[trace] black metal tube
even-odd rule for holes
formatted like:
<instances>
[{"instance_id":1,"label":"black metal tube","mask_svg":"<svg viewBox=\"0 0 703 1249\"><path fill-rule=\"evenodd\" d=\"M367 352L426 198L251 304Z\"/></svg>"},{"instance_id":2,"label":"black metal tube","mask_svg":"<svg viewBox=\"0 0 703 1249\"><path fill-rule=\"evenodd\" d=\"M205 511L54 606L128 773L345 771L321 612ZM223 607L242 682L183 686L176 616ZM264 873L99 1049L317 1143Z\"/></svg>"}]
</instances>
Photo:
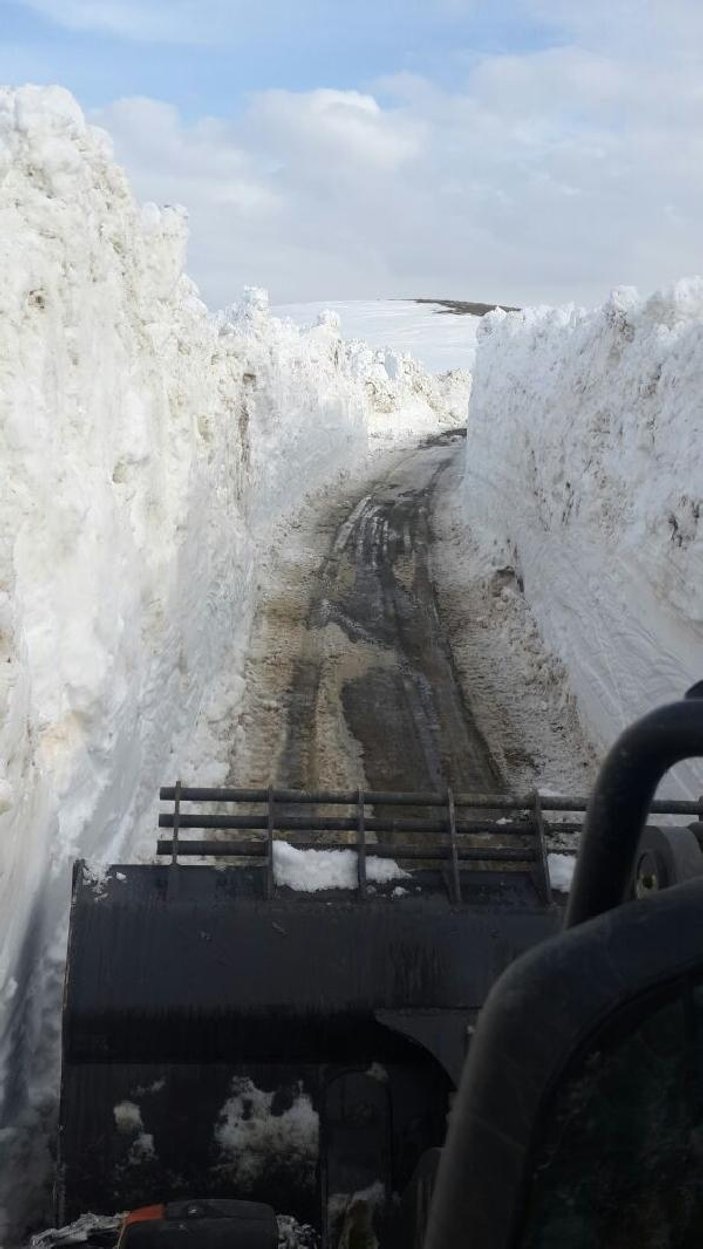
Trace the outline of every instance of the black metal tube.
<instances>
[{"instance_id":1,"label":"black metal tube","mask_svg":"<svg viewBox=\"0 0 703 1249\"><path fill-rule=\"evenodd\" d=\"M273 897L275 889L275 881L273 855L274 829L274 806L273 789L270 787L267 814L267 840L266 844L267 864L267 878L266 895L269 900Z\"/></svg>"},{"instance_id":2,"label":"black metal tube","mask_svg":"<svg viewBox=\"0 0 703 1249\"><path fill-rule=\"evenodd\" d=\"M453 897L455 904L460 904L462 899L461 882L458 867L459 859L455 807L451 787L447 786L448 817L450 840L450 848L452 863Z\"/></svg>"},{"instance_id":3,"label":"black metal tube","mask_svg":"<svg viewBox=\"0 0 703 1249\"><path fill-rule=\"evenodd\" d=\"M177 854L184 857L200 856L204 857L265 858L267 853L267 841L192 840L186 841L180 839ZM424 847L378 843L367 843L366 856L396 859L425 861L444 860L451 857L451 846L438 846ZM489 846L485 849L457 847L458 861L477 862L510 862L531 863L536 859L535 847L511 848ZM157 855L171 855L173 844L171 839L158 839L157 844ZM356 844L348 845L325 846L324 850L337 849L350 849L356 852ZM318 848L310 845L301 848Z\"/></svg>"},{"instance_id":4,"label":"black metal tube","mask_svg":"<svg viewBox=\"0 0 703 1249\"><path fill-rule=\"evenodd\" d=\"M269 789L181 787L181 801L214 802L269 803ZM275 804L348 805L357 808L359 800L358 791L305 791L281 789L272 791ZM522 795L456 793L454 797L455 806L502 810L534 810L534 793ZM383 805L429 807L446 807L446 795L434 792L425 793L369 791L361 795L365 804L379 806ZM651 813L703 816L703 801L663 799L652 802ZM585 812L589 801L586 797L539 795L543 811ZM161 801L174 801L175 786L160 788Z\"/></svg>"},{"instance_id":5,"label":"black metal tube","mask_svg":"<svg viewBox=\"0 0 703 1249\"><path fill-rule=\"evenodd\" d=\"M180 813L180 829L258 830L268 828L267 815L224 815L203 813L185 814ZM281 814L276 813L276 831L356 831L358 827L358 816L352 817L313 816ZM427 820L400 819L393 820L371 817L365 820L365 832L448 833L447 819ZM502 824L486 820L456 822L456 834L515 835L534 836L533 826L525 820ZM159 828L173 828L173 813L167 812L159 815ZM556 824L553 831L568 832L580 831L581 824Z\"/></svg>"},{"instance_id":6,"label":"black metal tube","mask_svg":"<svg viewBox=\"0 0 703 1249\"><path fill-rule=\"evenodd\" d=\"M365 810L361 787L358 796L358 807L357 844L358 848L357 859L357 867L359 895L362 899L366 896L367 888L366 845L366 833Z\"/></svg>"},{"instance_id":7,"label":"black metal tube","mask_svg":"<svg viewBox=\"0 0 703 1249\"><path fill-rule=\"evenodd\" d=\"M534 798L534 818L538 851L537 858L538 868L536 876L536 881L541 896L548 907L552 904L552 894L548 863L546 841L546 826L543 816L539 792L535 791Z\"/></svg>"},{"instance_id":8,"label":"black metal tube","mask_svg":"<svg viewBox=\"0 0 703 1249\"><path fill-rule=\"evenodd\" d=\"M276 804L306 803L324 805L358 805L359 795L357 790L306 791L283 789L273 791ZM256 803L268 801L268 790L231 788L210 789L182 787L181 798L186 801L239 802ZM383 791L365 791L362 796L365 805L375 805L446 806L446 797L435 792ZM505 795L456 795L454 804L509 809L517 804L514 800L506 803ZM165 801L173 801L175 787L163 787L160 791L160 798ZM470 796L471 802L463 801Z\"/></svg>"},{"instance_id":9,"label":"black metal tube","mask_svg":"<svg viewBox=\"0 0 703 1249\"><path fill-rule=\"evenodd\" d=\"M586 814L575 874L565 918L565 927L571 927L621 904L633 867L638 843L649 812L655 807L651 800L662 778L671 767L687 758L703 755L703 701L692 699L659 708L629 727L615 743L601 768Z\"/></svg>"}]
</instances>

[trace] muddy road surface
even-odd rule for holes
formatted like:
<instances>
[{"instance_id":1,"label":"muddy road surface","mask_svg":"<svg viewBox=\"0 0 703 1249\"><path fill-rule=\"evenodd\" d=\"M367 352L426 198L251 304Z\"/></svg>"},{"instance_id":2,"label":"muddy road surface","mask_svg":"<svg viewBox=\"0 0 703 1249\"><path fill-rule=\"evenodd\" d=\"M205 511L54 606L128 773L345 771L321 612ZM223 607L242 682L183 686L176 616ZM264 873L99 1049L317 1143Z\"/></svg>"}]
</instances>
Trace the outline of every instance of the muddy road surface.
<instances>
[{"instance_id":1,"label":"muddy road surface","mask_svg":"<svg viewBox=\"0 0 703 1249\"><path fill-rule=\"evenodd\" d=\"M314 566L314 542L297 564L291 560L279 573L279 587L262 602L257 627L258 644L250 664L246 733L249 776L237 769L231 781L275 784L307 789L342 784L389 790L494 790L502 788L498 772L459 686L450 649L442 627L431 574L433 494L439 478L462 448L459 435L446 435L404 457L360 495L334 507L317 523L318 559Z\"/></svg>"}]
</instances>

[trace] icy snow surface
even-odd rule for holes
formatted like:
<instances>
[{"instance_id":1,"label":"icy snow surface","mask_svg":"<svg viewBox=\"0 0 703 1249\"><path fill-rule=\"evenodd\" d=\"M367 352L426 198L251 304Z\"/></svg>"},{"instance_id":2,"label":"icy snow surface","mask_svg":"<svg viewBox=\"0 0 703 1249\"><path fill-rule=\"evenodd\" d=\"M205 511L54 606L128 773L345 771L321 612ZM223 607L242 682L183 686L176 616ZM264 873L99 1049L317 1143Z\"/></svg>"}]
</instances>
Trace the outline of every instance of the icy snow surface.
<instances>
[{"instance_id":1,"label":"icy snow surface","mask_svg":"<svg viewBox=\"0 0 703 1249\"><path fill-rule=\"evenodd\" d=\"M411 300L378 300L370 301L354 300L278 305L273 310L277 316L290 319L300 326L311 325L327 308L339 316L345 338L362 340L374 347L411 355L431 372L440 373L452 370L472 370L476 335L480 317L456 314L437 304L419 304Z\"/></svg>"},{"instance_id":2,"label":"icy snow surface","mask_svg":"<svg viewBox=\"0 0 703 1249\"><path fill-rule=\"evenodd\" d=\"M557 853L549 853L547 857L550 883L553 889L562 892L570 892L577 858L573 855Z\"/></svg>"},{"instance_id":3,"label":"icy snow surface","mask_svg":"<svg viewBox=\"0 0 703 1249\"><path fill-rule=\"evenodd\" d=\"M615 291L604 308L589 313L572 308L488 314L480 330L468 426L464 501L466 524L488 570L501 570L521 587L546 643L565 666L582 721L591 740L605 748L634 717L678 697L703 675L703 535L701 475L703 424L703 279L693 278L643 300L630 288ZM699 766L678 767L668 783L670 793L694 797L702 791Z\"/></svg>"}]
</instances>

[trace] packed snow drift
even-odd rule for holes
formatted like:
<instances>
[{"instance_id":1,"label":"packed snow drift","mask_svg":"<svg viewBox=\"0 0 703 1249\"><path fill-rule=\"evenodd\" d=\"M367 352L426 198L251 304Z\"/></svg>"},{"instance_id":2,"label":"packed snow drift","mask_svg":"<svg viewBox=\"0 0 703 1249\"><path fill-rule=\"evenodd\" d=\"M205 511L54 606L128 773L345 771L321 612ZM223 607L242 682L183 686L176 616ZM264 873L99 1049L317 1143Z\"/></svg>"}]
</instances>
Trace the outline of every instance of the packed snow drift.
<instances>
[{"instance_id":1,"label":"packed snow drift","mask_svg":"<svg viewBox=\"0 0 703 1249\"><path fill-rule=\"evenodd\" d=\"M645 300L630 288L616 290L603 308L590 313L570 308L491 313L480 328L468 427L465 482L465 518L487 566L515 574L548 647L563 661L586 730L596 745L607 747L627 723L657 705L678 698L703 675L703 535L701 475L703 428L703 280L696 277ZM701 792L698 770L681 766L675 774L679 792L693 797Z\"/></svg>"}]
</instances>

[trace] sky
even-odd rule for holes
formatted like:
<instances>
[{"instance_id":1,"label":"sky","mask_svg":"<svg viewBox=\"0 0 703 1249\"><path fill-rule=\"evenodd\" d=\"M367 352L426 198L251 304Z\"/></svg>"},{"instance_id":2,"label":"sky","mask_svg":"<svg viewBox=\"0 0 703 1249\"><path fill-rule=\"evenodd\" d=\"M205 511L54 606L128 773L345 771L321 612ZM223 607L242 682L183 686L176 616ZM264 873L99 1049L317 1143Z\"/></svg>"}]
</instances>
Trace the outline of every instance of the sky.
<instances>
[{"instance_id":1,"label":"sky","mask_svg":"<svg viewBox=\"0 0 703 1249\"><path fill-rule=\"evenodd\" d=\"M700 256L703 179L703 4L697 0L306 0L0 0L0 82L61 83L73 92L91 121L107 129L139 199L185 205L190 219L189 271L212 308L235 301L245 284L265 286L274 302L412 296L525 303L600 303L615 285L636 285L645 292L703 269Z\"/></svg>"}]
</instances>

